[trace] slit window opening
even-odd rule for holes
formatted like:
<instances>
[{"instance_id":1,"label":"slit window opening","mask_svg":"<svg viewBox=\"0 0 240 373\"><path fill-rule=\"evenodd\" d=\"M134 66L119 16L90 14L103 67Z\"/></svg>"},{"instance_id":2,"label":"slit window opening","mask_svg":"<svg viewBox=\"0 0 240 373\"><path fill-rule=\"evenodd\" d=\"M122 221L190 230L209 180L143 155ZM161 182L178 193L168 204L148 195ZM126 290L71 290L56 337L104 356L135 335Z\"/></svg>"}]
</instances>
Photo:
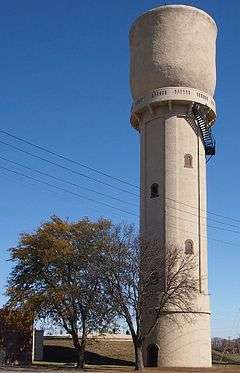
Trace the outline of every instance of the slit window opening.
<instances>
[{"instance_id":1,"label":"slit window opening","mask_svg":"<svg viewBox=\"0 0 240 373\"><path fill-rule=\"evenodd\" d=\"M151 193L150 198L154 198L159 197L159 185L157 183L153 183L151 186Z\"/></svg>"}]
</instances>

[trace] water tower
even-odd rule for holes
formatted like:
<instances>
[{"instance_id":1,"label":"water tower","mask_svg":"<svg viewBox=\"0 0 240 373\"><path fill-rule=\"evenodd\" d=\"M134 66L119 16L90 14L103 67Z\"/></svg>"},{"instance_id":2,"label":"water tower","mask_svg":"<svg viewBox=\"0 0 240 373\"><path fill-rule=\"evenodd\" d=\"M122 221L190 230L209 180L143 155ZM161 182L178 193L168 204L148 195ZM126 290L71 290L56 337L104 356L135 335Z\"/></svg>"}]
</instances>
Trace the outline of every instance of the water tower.
<instances>
[{"instance_id":1,"label":"water tower","mask_svg":"<svg viewBox=\"0 0 240 373\"><path fill-rule=\"evenodd\" d=\"M213 19L205 12L194 7L182 5L169 5L158 7L147 12L138 18L132 26L130 32L131 66L130 78L133 103L131 113L131 124L140 133L141 161L141 185L140 228L143 238L160 240L164 251L170 243L182 248L185 255L195 255L197 262L196 275L198 279L199 288L193 311L195 322L187 322L182 312L176 314L179 324L173 323L167 315L162 317L160 322L144 343L144 365L194 367L206 367L211 366L210 313L207 272L206 189L206 161L215 154L215 143L211 131L216 115L215 103L213 98L216 80L215 51L217 28ZM142 327L147 329L151 310L146 306Z\"/></svg>"}]
</instances>

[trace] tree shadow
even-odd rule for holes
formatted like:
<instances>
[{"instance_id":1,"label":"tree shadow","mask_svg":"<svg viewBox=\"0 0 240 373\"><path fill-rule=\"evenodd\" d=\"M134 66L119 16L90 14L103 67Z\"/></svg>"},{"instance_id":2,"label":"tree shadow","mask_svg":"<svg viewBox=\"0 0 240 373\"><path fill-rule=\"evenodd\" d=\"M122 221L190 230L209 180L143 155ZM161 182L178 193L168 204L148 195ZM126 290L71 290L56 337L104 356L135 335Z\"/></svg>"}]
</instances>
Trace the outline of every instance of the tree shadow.
<instances>
[{"instance_id":1,"label":"tree shadow","mask_svg":"<svg viewBox=\"0 0 240 373\"><path fill-rule=\"evenodd\" d=\"M44 346L43 356L43 360L47 362L70 363L76 362L76 353L74 349L70 347L56 346ZM133 362L121 359L117 359L102 355L93 352L87 351L85 353L85 360L86 364L93 365L110 365L129 366L133 366L134 364Z\"/></svg>"}]
</instances>

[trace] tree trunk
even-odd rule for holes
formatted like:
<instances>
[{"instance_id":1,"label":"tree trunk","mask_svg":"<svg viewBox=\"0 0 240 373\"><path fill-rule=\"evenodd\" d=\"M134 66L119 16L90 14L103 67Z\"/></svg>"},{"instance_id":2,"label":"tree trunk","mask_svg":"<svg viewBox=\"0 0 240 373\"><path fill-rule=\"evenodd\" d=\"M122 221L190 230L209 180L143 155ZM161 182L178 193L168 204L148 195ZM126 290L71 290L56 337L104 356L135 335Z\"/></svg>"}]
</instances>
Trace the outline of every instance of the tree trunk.
<instances>
[{"instance_id":1,"label":"tree trunk","mask_svg":"<svg viewBox=\"0 0 240 373\"><path fill-rule=\"evenodd\" d=\"M83 335L82 336L79 352L79 356L78 363L79 363L78 368L82 369L84 368L85 360L85 353L86 341L86 337L87 336Z\"/></svg>"},{"instance_id":2,"label":"tree trunk","mask_svg":"<svg viewBox=\"0 0 240 373\"><path fill-rule=\"evenodd\" d=\"M77 362L76 368L82 369L84 366L84 353L82 353L81 346L79 342L78 334L74 332L73 334L72 332L72 337L73 343L76 353L76 364Z\"/></svg>"},{"instance_id":3,"label":"tree trunk","mask_svg":"<svg viewBox=\"0 0 240 373\"><path fill-rule=\"evenodd\" d=\"M134 342L135 360L135 370L140 371L142 371L144 368L142 353L142 343L141 339L136 339Z\"/></svg>"}]
</instances>

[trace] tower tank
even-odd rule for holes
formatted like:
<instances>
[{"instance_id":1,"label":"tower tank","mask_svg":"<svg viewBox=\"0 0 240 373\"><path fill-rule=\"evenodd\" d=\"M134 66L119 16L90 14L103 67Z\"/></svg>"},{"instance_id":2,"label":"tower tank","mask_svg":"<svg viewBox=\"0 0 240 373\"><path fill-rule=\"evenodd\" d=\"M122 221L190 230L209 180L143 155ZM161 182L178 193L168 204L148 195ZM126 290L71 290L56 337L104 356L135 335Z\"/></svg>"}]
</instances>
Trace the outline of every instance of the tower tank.
<instances>
[{"instance_id":1,"label":"tower tank","mask_svg":"<svg viewBox=\"0 0 240 373\"><path fill-rule=\"evenodd\" d=\"M147 93L157 88L181 86L195 88L205 92L213 97L216 83L215 50L217 30L215 22L208 14L201 10L193 7L182 5L170 5L159 7L151 10L138 18L130 29L131 61L130 75L132 98L136 100Z\"/></svg>"},{"instance_id":2,"label":"tower tank","mask_svg":"<svg viewBox=\"0 0 240 373\"><path fill-rule=\"evenodd\" d=\"M151 328L154 311L157 307L162 286L152 285L150 300L144 294L143 299L144 308L141 325L142 330L145 334L143 350L144 364L152 366L185 367L211 367L210 309L208 289L206 210L206 159L215 154L215 141L211 132L216 116L216 105L213 97L216 83L216 67L215 62L217 27L213 19L205 12L194 7L182 5L168 5L158 7L143 14L135 21L130 30L130 83L133 100L130 119L132 126L140 133L140 182L141 186L140 209L140 235L145 240L158 241L164 256L171 244L182 250L183 255L193 255L196 259L196 266L194 274L198 281L198 291L191 310L171 307L165 311L154 328ZM144 255L143 266L153 254L146 245ZM156 272L159 265L157 258L155 262Z\"/></svg>"}]
</instances>

